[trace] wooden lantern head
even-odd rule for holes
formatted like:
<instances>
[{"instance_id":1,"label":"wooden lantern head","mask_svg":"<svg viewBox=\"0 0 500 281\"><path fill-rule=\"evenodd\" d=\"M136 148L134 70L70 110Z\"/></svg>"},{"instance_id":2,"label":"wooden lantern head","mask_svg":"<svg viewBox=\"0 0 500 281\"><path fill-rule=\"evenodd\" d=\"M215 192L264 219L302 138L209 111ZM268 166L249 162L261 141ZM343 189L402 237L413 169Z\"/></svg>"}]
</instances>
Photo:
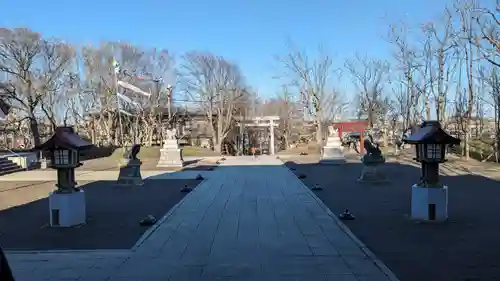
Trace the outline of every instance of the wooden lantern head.
<instances>
[{"instance_id":1,"label":"wooden lantern head","mask_svg":"<svg viewBox=\"0 0 500 281\"><path fill-rule=\"evenodd\" d=\"M440 123L436 121L424 121L416 131L409 136L403 139L403 143L413 144L416 148L416 161L423 163L442 163L446 161L445 156L447 145L455 145L460 143L460 139L454 137L445 132L441 127Z\"/></svg>"},{"instance_id":2,"label":"wooden lantern head","mask_svg":"<svg viewBox=\"0 0 500 281\"><path fill-rule=\"evenodd\" d=\"M56 169L75 168L81 165L80 160L80 154L92 147L91 143L79 137L74 131L72 127L61 126L57 128L53 136L47 141L37 148L41 150L50 152L51 167Z\"/></svg>"}]
</instances>

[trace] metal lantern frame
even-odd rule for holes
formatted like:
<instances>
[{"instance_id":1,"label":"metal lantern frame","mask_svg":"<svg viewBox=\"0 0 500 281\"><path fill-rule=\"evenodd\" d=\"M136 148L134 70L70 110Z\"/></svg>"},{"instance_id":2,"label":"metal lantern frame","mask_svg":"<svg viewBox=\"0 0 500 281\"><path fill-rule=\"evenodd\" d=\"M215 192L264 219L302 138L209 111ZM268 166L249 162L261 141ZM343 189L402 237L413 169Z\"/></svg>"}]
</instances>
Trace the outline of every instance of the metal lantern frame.
<instances>
[{"instance_id":1,"label":"metal lantern frame","mask_svg":"<svg viewBox=\"0 0 500 281\"><path fill-rule=\"evenodd\" d=\"M437 163L441 163L445 161L446 144L426 143L419 143L415 144L416 152L416 160L420 162Z\"/></svg>"},{"instance_id":2,"label":"metal lantern frame","mask_svg":"<svg viewBox=\"0 0 500 281\"><path fill-rule=\"evenodd\" d=\"M73 149L68 149L59 147L53 150L51 155L52 157L51 162L54 167L63 167L61 168L68 167L75 167L79 166L79 153L77 150Z\"/></svg>"}]
</instances>

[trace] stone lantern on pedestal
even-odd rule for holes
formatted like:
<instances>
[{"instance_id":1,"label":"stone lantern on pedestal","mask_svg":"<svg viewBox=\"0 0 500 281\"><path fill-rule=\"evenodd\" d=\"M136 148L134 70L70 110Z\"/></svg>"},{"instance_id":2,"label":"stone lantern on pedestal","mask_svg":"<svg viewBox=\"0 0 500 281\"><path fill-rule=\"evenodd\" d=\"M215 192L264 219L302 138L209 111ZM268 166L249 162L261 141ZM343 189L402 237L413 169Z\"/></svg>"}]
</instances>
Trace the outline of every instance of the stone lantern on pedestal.
<instances>
[{"instance_id":1,"label":"stone lantern on pedestal","mask_svg":"<svg viewBox=\"0 0 500 281\"><path fill-rule=\"evenodd\" d=\"M74 132L72 127L58 127L53 135L49 140L38 147L41 151L49 151L50 167L57 170L57 190L49 194L50 225L56 227L68 227L85 223L86 219L86 208L84 191L77 188L75 178L75 169L83 164L79 162L79 157L82 152L92 147L92 144L82 139Z\"/></svg>"},{"instance_id":2,"label":"stone lantern on pedestal","mask_svg":"<svg viewBox=\"0 0 500 281\"><path fill-rule=\"evenodd\" d=\"M416 148L416 156L415 160L421 163L422 167L422 173L421 182L412 186L411 203L411 218L424 221L445 221L448 217L448 187L440 183L439 178L439 164L445 162L446 145L455 145L460 143L460 139L455 138L446 133L441 127L440 123L436 121L425 121L410 136L403 139L403 143L413 144Z\"/></svg>"}]
</instances>

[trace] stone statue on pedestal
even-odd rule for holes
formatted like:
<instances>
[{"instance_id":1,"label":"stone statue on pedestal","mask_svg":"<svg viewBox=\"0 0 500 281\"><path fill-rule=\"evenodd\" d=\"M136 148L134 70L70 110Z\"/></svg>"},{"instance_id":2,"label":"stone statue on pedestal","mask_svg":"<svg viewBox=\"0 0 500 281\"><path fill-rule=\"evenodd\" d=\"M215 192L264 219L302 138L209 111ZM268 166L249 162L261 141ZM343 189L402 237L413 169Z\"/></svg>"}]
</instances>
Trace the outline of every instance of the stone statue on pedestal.
<instances>
[{"instance_id":1,"label":"stone statue on pedestal","mask_svg":"<svg viewBox=\"0 0 500 281\"><path fill-rule=\"evenodd\" d=\"M142 175L141 174L140 167L142 163L137 157L137 156L140 151L141 144L134 144L131 149L124 154L124 158L128 161L120 167L119 177L116 184L126 186L139 186L143 185Z\"/></svg>"},{"instance_id":2,"label":"stone statue on pedestal","mask_svg":"<svg viewBox=\"0 0 500 281\"><path fill-rule=\"evenodd\" d=\"M169 147L175 142L177 145L177 131L174 127L173 129L170 129L166 130L166 137L163 141L163 148L165 149Z\"/></svg>"},{"instance_id":3,"label":"stone statue on pedestal","mask_svg":"<svg viewBox=\"0 0 500 281\"><path fill-rule=\"evenodd\" d=\"M142 147L138 144L134 144L131 149L127 151L126 152L124 156L125 156L124 158L131 160L136 160L137 158L138 153L140 152L140 147Z\"/></svg>"},{"instance_id":4,"label":"stone statue on pedestal","mask_svg":"<svg viewBox=\"0 0 500 281\"><path fill-rule=\"evenodd\" d=\"M166 130L166 137L163 142L163 146L160 151L161 153L160 158L158 162L157 167L183 167L183 163L182 150L178 147L177 132L176 128L169 126L169 129Z\"/></svg>"},{"instance_id":5,"label":"stone statue on pedestal","mask_svg":"<svg viewBox=\"0 0 500 281\"><path fill-rule=\"evenodd\" d=\"M345 158L343 152L342 144L340 139L338 135L338 130L331 125L328 128L328 136L326 145L323 147L322 152L320 163L323 164L341 164L345 163Z\"/></svg>"},{"instance_id":6,"label":"stone statue on pedestal","mask_svg":"<svg viewBox=\"0 0 500 281\"><path fill-rule=\"evenodd\" d=\"M166 131L167 138L166 136L167 140L176 140L177 138L177 130L175 128L171 128Z\"/></svg>"},{"instance_id":7,"label":"stone statue on pedestal","mask_svg":"<svg viewBox=\"0 0 500 281\"><path fill-rule=\"evenodd\" d=\"M365 139L364 142L364 147L366 151L366 153L362 158L363 163L367 162L368 166L370 163L376 163L380 164L385 162L385 160L384 156L383 156L378 144L374 144L370 136L370 139Z\"/></svg>"},{"instance_id":8,"label":"stone statue on pedestal","mask_svg":"<svg viewBox=\"0 0 500 281\"><path fill-rule=\"evenodd\" d=\"M363 162L364 167L358 180L360 182L384 182L386 178L384 173L381 170L380 165L385 163L385 158L382 153L380 149L378 144L374 144L374 143L370 135L369 138L364 140L363 144L366 151L366 153L361 159L362 164Z\"/></svg>"},{"instance_id":9,"label":"stone statue on pedestal","mask_svg":"<svg viewBox=\"0 0 500 281\"><path fill-rule=\"evenodd\" d=\"M330 125L329 127L328 125L329 137L334 136L334 134L336 134L338 132L337 129L336 129L332 126Z\"/></svg>"}]
</instances>

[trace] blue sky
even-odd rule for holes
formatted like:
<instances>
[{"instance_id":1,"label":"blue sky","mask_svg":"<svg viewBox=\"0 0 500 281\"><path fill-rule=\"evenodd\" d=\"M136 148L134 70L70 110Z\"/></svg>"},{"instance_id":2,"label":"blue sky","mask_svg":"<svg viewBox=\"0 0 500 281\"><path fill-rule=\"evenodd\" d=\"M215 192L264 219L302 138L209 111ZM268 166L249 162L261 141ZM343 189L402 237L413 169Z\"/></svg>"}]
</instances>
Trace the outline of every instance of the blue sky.
<instances>
[{"instance_id":1,"label":"blue sky","mask_svg":"<svg viewBox=\"0 0 500 281\"><path fill-rule=\"evenodd\" d=\"M211 51L239 63L250 84L264 96L273 96L280 84L271 77L280 73L272 56L285 52L287 37L302 48L314 51L319 44L323 44L334 57L338 66L342 66L345 60L357 52L379 58L388 58L390 45L383 39L387 34L389 24L403 20L412 23L418 23L436 17L446 2L442 0L408 0L392 1L388 0L370 1L311 0L307 1L279 0L265 1L261 0L245 1L214 0L210 1L193 0L175 1L144 0L140 1L92 0L80 1L44 0L3 0L0 5L3 11L0 21L0 27L28 27L47 36L56 36L78 44L97 42L101 40L122 40L148 47L166 48L176 55L191 50Z\"/></svg>"}]
</instances>

